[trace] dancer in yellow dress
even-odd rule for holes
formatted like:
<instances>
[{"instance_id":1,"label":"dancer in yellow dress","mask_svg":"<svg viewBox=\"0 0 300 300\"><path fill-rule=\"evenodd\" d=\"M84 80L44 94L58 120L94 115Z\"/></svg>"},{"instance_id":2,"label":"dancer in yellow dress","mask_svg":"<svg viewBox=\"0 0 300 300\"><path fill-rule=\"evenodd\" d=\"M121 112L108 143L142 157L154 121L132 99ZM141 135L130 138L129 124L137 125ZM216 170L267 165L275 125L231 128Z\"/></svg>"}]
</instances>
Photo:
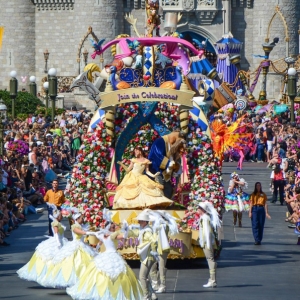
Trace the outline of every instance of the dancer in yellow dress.
<instances>
[{"instance_id":1,"label":"dancer in yellow dress","mask_svg":"<svg viewBox=\"0 0 300 300\"><path fill-rule=\"evenodd\" d=\"M143 292L140 284L131 268L117 251L114 242L119 239L123 239L125 234L120 231L115 231L115 223L110 223L105 227L109 229L104 229L89 235L95 235L98 239L105 247L105 251L96 255L92 260L85 271L74 286L67 288L67 292L73 299L80 300L129 300L139 300L143 298Z\"/></svg>"},{"instance_id":2,"label":"dancer in yellow dress","mask_svg":"<svg viewBox=\"0 0 300 300\"><path fill-rule=\"evenodd\" d=\"M152 174L149 170L149 166L152 162L145 158L143 151L141 147L135 147L134 154L135 158L133 158L125 176L123 180L116 190L116 194L114 200L113 209L141 209L146 207L153 208L165 208L173 204L174 202L163 196L163 186L148 177L149 176L153 178L157 177L161 173ZM145 170L147 175L143 175Z\"/></svg>"},{"instance_id":3,"label":"dancer in yellow dress","mask_svg":"<svg viewBox=\"0 0 300 300\"><path fill-rule=\"evenodd\" d=\"M76 223L71 226L73 241L69 243L65 246L55 255L50 264L47 272L43 279L38 280L39 284L45 287L60 288L65 288L71 286L73 286L85 271L92 258L96 254L94 250L83 242L83 236L89 233L82 228L83 221L83 217L81 213L77 212L71 216Z\"/></svg>"},{"instance_id":4,"label":"dancer in yellow dress","mask_svg":"<svg viewBox=\"0 0 300 300\"><path fill-rule=\"evenodd\" d=\"M56 254L60 251L61 247L67 244L68 240L64 236L64 232L66 228L60 223L62 216L60 212L54 204L49 205L52 209L53 213L52 218L53 222L51 224L52 229L54 236L40 243L36 248L36 250L29 262L27 264L17 271L18 276L22 279L30 281L38 281L42 279L45 275L47 271L49 265Z\"/></svg>"}]
</instances>

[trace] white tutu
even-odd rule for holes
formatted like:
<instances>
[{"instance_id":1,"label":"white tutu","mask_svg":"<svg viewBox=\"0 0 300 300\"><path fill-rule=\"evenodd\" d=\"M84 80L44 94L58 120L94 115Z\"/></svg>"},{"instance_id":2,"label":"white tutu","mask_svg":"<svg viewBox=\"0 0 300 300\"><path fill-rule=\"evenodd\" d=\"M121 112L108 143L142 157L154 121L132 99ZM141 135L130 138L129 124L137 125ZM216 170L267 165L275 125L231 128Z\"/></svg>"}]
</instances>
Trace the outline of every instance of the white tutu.
<instances>
[{"instance_id":1,"label":"white tutu","mask_svg":"<svg viewBox=\"0 0 300 300\"><path fill-rule=\"evenodd\" d=\"M48 239L40 243L36 248L35 252L27 264L17 271L18 276L22 279L30 281L37 281L44 277L47 271L47 266L54 256L58 254L60 250L57 245L57 240L53 237L49 237ZM67 245L69 243L67 239L63 238L62 240L63 246Z\"/></svg>"},{"instance_id":2,"label":"white tutu","mask_svg":"<svg viewBox=\"0 0 300 300\"><path fill-rule=\"evenodd\" d=\"M143 293L140 284L136 278L134 273L121 256L116 250L113 241L117 237L117 233L112 234L110 237L105 238L103 234L98 233L97 238L104 243L106 251L102 253L97 254L92 260L85 271L74 286L67 288L67 292L73 299L80 300L139 300L143 298Z\"/></svg>"},{"instance_id":3,"label":"white tutu","mask_svg":"<svg viewBox=\"0 0 300 300\"><path fill-rule=\"evenodd\" d=\"M65 288L74 285L77 281L80 276L85 270L87 266L90 262L92 258L96 253L93 249L80 240L75 240L70 242L57 253L56 254L48 265L48 270L44 277L40 277L38 281L39 284L45 287L60 288Z\"/></svg>"}]
</instances>

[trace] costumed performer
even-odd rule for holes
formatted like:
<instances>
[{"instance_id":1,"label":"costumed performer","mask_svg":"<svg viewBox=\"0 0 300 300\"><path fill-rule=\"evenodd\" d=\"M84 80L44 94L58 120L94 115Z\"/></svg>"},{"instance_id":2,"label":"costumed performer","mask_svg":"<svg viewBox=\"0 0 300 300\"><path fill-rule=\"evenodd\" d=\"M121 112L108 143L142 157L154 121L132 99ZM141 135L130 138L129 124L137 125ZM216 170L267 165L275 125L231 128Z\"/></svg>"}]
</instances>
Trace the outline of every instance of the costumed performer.
<instances>
[{"instance_id":1,"label":"costumed performer","mask_svg":"<svg viewBox=\"0 0 300 300\"><path fill-rule=\"evenodd\" d=\"M170 152L171 146L175 144L178 139L185 139L185 133L180 131L175 131L165 136L156 139L152 144L148 158L152 163L150 167L150 172L155 173L160 172L160 174L157 178L158 182L163 185L164 189L163 190L165 197L171 199L173 192L173 187L171 181L164 177L170 174L175 166L175 161L170 158Z\"/></svg>"},{"instance_id":2,"label":"costumed performer","mask_svg":"<svg viewBox=\"0 0 300 300\"><path fill-rule=\"evenodd\" d=\"M152 229L149 225L150 218L148 213L144 210L136 217L136 221L137 219L140 226L133 224L129 226L128 237L138 237L139 243L137 247L137 254L139 255L141 263L139 275L139 279L142 287L144 296L143 298L144 300L157 299L156 295L151 286L149 274L152 266L156 259L158 260L157 246L153 233Z\"/></svg>"},{"instance_id":3,"label":"costumed performer","mask_svg":"<svg viewBox=\"0 0 300 300\"><path fill-rule=\"evenodd\" d=\"M242 212L245 211L249 211L250 203L250 198L249 194L245 193L242 188L248 188L248 184L247 183L244 179L239 177L239 175L235 172L233 172L230 177L227 197L226 195L225 200L225 207L226 211L228 211L232 210L233 212L233 224L236 225L237 219L238 217L239 223L239 227L242 227Z\"/></svg>"},{"instance_id":4,"label":"costumed performer","mask_svg":"<svg viewBox=\"0 0 300 300\"><path fill-rule=\"evenodd\" d=\"M134 150L134 156L129 167L125 169L127 173L116 190L116 194L114 198L113 209L128 209L150 207L152 208L157 207L164 208L173 204L173 201L172 201L163 196L163 185L152 180L148 176L155 178L160 174L159 173L153 174L149 171L149 166L152 162L145 158L142 148L138 146ZM143 175L145 170L147 175ZM121 163L120 163L123 167L125 166Z\"/></svg>"},{"instance_id":5,"label":"costumed performer","mask_svg":"<svg viewBox=\"0 0 300 300\"><path fill-rule=\"evenodd\" d=\"M132 270L116 249L115 242L116 240L126 238L128 231L127 229L122 232L120 231L115 231L115 225L110 219L107 223L106 227L95 233L89 232L89 235L95 235L99 242L98 247L102 243L105 247L105 251L97 254L88 265L85 271L74 286L67 288L67 292L73 299L80 300L139 300L143 298L143 292L141 286ZM103 216L108 215L104 208ZM129 228L125 220L126 225L125 228Z\"/></svg>"},{"instance_id":6,"label":"costumed performer","mask_svg":"<svg viewBox=\"0 0 300 300\"><path fill-rule=\"evenodd\" d=\"M66 228L59 222L63 219L61 213L54 204L48 204L48 206L51 206L52 215L49 217L53 219L51 224L54 235L50 237L46 240L40 243L36 248L35 252L27 264L17 271L18 276L22 279L30 281L37 281L44 277L48 269L48 264L59 251L60 251L61 247L67 245L68 241L64 236L64 232Z\"/></svg>"},{"instance_id":7,"label":"costumed performer","mask_svg":"<svg viewBox=\"0 0 300 300\"><path fill-rule=\"evenodd\" d=\"M150 219L152 222L152 228L154 237L157 242L157 251L159 260L152 265L150 273L152 284L153 289L158 293L164 293L166 290L166 275L167 271L166 266L168 254L170 253L170 245L168 240L168 236L173 236L179 233L178 230L178 226L176 222L176 218L171 215L165 211L160 210L154 211L149 210Z\"/></svg>"},{"instance_id":8,"label":"costumed performer","mask_svg":"<svg viewBox=\"0 0 300 300\"><path fill-rule=\"evenodd\" d=\"M217 264L214 258L214 248L216 245L216 238L215 234L221 226L221 221L219 217L218 213L210 202L207 201L199 203L197 212L198 212L200 217L199 222L199 243L201 248L202 248L208 263L209 269L210 277L207 284L203 285L204 288L212 287L212 288L217 286L216 275Z\"/></svg>"},{"instance_id":9,"label":"costumed performer","mask_svg":"<svg viewBox=\"0 0 300 300\"><path fill-rule=\"evenodd\" d=\"M83 241L84 236L89 233L82 227L83 221L83 215L79 212L73 208L73 213L72 217L75 223L71 227L73 239L72 243L71 241L57 253L52 260L48 268L46 275L37 282L44 287L61 288L65 288L71 286L73 286L82 275L85 271L92 258L96 253L90 246L86 245Z\"/></svg>"}]
</instances>

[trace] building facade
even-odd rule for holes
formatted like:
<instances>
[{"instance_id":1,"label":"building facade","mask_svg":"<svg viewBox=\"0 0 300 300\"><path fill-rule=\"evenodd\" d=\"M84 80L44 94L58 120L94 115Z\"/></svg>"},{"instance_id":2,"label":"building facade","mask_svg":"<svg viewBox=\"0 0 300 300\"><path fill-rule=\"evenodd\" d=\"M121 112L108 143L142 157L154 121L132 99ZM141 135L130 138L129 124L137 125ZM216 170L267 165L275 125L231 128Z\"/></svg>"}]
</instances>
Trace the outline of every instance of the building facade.
<instances>
[{"instance_id":1,"label":"building facade","mask_svg":"<svg viewBox=\"0 0 300 300\"><path fill-rule=\"evenodd\" d=\"M2 48L0 52L0 89L8 88L10 71L17 70L20 89L24 87L28 89L29 77L35 74L40 91L45 75L45 64L44 53L46 49L50 52L46 68L55 67L59 77L72 78L82 71L85 64L83 53L85 48L89 53L87 62L95 62L101 67L113 60L109 52L103 58L92 60L90 56L93 50L89 40L94 33L100 41L103 37L108 41L123 33L135 36L133 28L124 18L125 14L132 14L137 20L137 29L141 35L145 33L145 0L0 0L0 26L5 26ZM288 56L297 56L299 52L299 39L300 1L295 0L160 0L160 4L163 10L163 17L166 12L182 12L182 17L176 30L184 36L190 36L202 39L209 38L211 55L215 52L214 44L226 33L231 32L235 38L243 42L241 67L245 70L255 71L262 59L253 55L263 55L262 45L268 38L271 42L274 37L278 37L279 41L270 54L270 59L277 62ZM270 98L277 98L282 84L282 76L273 76L271 68L267 89ZM163 21L160 32L163 33ZM259 83L255 90L259 92ZM285 66L281 63L281 69Z\"/></svg>"}]
</instances>

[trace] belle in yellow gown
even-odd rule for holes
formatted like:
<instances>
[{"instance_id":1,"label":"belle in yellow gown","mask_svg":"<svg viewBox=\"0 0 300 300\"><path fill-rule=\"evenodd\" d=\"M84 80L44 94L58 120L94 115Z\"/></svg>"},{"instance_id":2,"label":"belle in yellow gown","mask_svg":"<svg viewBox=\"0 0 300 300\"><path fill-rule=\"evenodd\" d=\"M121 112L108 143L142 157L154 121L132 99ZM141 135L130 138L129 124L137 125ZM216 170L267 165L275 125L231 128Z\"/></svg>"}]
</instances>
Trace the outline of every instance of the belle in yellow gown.
<instances>
[{"instance_id":1,"label":"belle in yellow gown","mask_svg":"<svg viewBox=\"0 0 300 300\"><path fill-rule=\"evenodd\" d=\"M114 199L113 209L144 209L145 207L152 208L166 208L174 203L163 195L163 186L160 184L152 180L146 175L144 175L144 170L150 177L155 178L158 174L153 174L149 171L149 167L150 161L142 156L141 151L138 146L135 150L135 154L136 158L131 159L131 164L129 168L131 170L124 178L119 186L117 187L116 192Z\"/></svg>"}]
</instances>

